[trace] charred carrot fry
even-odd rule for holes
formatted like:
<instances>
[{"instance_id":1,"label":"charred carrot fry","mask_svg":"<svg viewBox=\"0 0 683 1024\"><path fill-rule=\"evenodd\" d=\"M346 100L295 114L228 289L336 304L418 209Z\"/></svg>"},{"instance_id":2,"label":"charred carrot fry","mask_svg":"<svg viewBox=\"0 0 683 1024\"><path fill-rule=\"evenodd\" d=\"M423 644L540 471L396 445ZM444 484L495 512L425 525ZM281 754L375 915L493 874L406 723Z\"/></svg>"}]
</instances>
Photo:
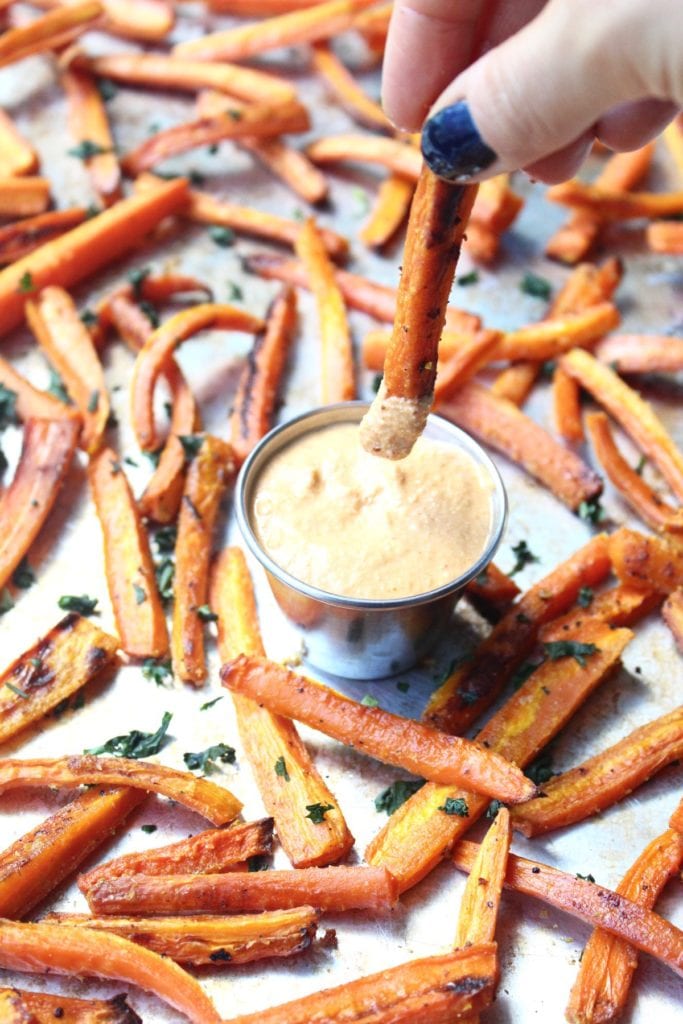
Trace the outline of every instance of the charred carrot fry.
<instances>
[{"instance_id":1,"label":"charred carrot fry","mask_svg":"<svg viewBox=\"0 0 683 1024\"><path fill-rule=\"evenodd\" d=\"M683 510L674 508L663 501L635 470L626 461L619 451L610 429L608 417L603 413L591 413L586 416L586 423L596 456L605 473L626 503L631 506L647 525L656 530L679 534L683 532Z\"/></svg>"},{"instance_id":2,"label":"charred carrot fry","mask_svg":"<svg viewBox=\"0 0 683 1024\"><path fill-rule=\"evenodd\" d=\"M16 395L15 410L19 420L26 423L33 419L52 420L67 419L75 421L76 425L80 430L80 416L73 407L67 405L49 394L34 387L25 378L19 374L9 362L0 357L0 383Z\"/></svg>"},{"instance_id":3,"label":"charred carrot fry","mask_svg":"<svg viewBox=\"0 0 683 1024\"><path fill-rule=\"evenodd\" d=\"M538 424L527 416L512 403L474 383L467 383L457 394L452 402L442 403L439 407L440 413L523 467L528 473L540 481L571 509L575 510L584 502L595 498L602 492L602 482L595 472L573 452L564 448ZM567 359L576 354L584 355L582 350L574 350Z\"/></svg>"},{"instance_id":4,"label":"charred carrot fry","mask_svg":"<svg viewBox=\"0 0 683 1024\"><path fill-rule=\"evenodd\" d=\"M353 839L336 800L318 772L293 723L239 694L233 694L240 736L265 806L275 820L279 839L290 860L296 868L321 867L339 860L348 853L353 844ZM251 580L243 553L239 548L228 548L217 558L212 575L211 605L218 617L220 659L227 661L242 653L264 656ZM313 821L306 812L315 805L327 808L322 821Z\"/></svg>"},{"instance_id":5,"label":"charred carrot fry","mask_svg":"<svg viewBox=\"0 0 683 1024\"><path fill-rule=\"evenodd\" d=\"M313 69L320 75L333 94L354 120L369 128L382 131L392 131L392 125L379 105L368 97L360 87L356 80L333 51L327 41L319 41L313 44L312 53Z\"/></svg>"},{"instance_id":6,"label":"charred carrot fry","mask_svg":"<svg viewBox=\"0 0 683 1024\"><path fill-rule=\"evenodd\" d=\"M521 591L515 582L498 568L494 563L490 563L483 572L466 586L465 593L470 603L474 605L476 609L490 621L497 622L507 610Z\"/></svg>"},{"instance_id":7,"label":"charred carrot fry","mask_svg":"<svg viewBox=\"0 0 683 1024\"><path fill-rule=\"evenodd\" d=\"M0 179L0 217L8 218L16 218L27 217L43 213L48 207L50 200L50 184L47 179L40 177L25 177L21 178L7 177Z\"/></svg>"},{"instance_id":8,"label":"charred carrot fry","mask_svg":"<svg viewBox=\"0 0 683 1024\"><path fill-rule=\"evenodd\" d=\"M646 589L655 589L663 594L667 594L683 585L683 551L677 546L667 544L664 539L659 539L625 528L620 528L611 535L608 540L609 553L615 573L621 582L637 588Z\"/></svg>"},{"instance_id":9,"label":"charred carrot fry","mask_svg":"<svg viewBox=\"0 0 683 1024\"><path fill-rule=\"evenodd\" d=\"M11 119L4 111L0 109L0 179L21 175L32 174L37 170L39 161L36 153L32 146L23 138Z\"/></svg>"},{"instance_id":10,"label":"charred carrot fry","mask_svg":"<svg viewBox=\"0 0 683 1024\"><path fill-rule=\"evenodd\" d=\"M510 813L505 807L500 809L480 846L461 901L460 910L454 945L457 949L481 943L492 942L494 939L502 892L507 866L511 836Z\"/></svg>"},{"instance_id":11,"label":"charred carrot fry","mask_svg":"<svg viewBox=\"0 0 683 1024\"><path fill-rule=\"evenodd\" d=\"M221 677L226 688L262 703L275 713L301 721L371 756L437 782L470 785L475 791L493 795L496 790L501 800L514 803L526 799L535 788L518 770L471 741L437 732L414 721L389 713L378 707L366 707L329 689L261 657L242 655L222 668Z\"/></svg>"},{"instance_id":12,"label":"charred carrot fry","mask_svg":"<svg viewBox=\"0 0 683 1024\"><path fill-rule=\"evenodd\" d=\"M541 900L548 904L571 914L590 925L599 927L658 959L678 974L683 974L683 932L650 910L607 888L540 863L510 853L505 882L506 887ZM463 839L454 849L453 862L460 870L469 871L476 857L477 844Z\"/></svg>"},{"instance_id":13,"label":"charred carrot fry","mask_svg":"<svg viewBox=\"0 0 683 1024\"><path fill-rule=\"evenodd\" d=\"M104 863L78 878L79 889L85 894L101 879L140 874L159 875L176 873L193 874L221 873L233 869L251 857L267 854L271 850L273 834L273 819L266 818L259 821L233 825L224 829L209 829L182 841L140 853L127 854Z\"/></svg>"},{"instance_id":14,"label":"charred carrot fry","mask_svg":"<svg viewBox=\"0 0 683 1024\"><path fill-rule=\"evenodd\" d=\"M0 587L5 586L16 568L29 550L51 511L71 464L76 447L80 424L77 419L64 418L60 420L31 419L26 423L20 460L10 487L0 496Z\"/></svg>"},{"instance_id":15,"label":"charred carrot fry","mask_svg":"<svg viewBox=\"0 0 683 1024\"><path fill-rule=\"evenodd\" d=\"M291 956L309 948L316 934L318 915L312 907L301 907L249 915L141 918L137 917L91 917L85 914L51 914L42 920L67 928L82 927L119 936L182 964L205 966L248 963L266 958Z\"/></svg>"},{"instance_id":16,"label":"charred carrot fry","mask_svg":"<svg viewBox=\"0 0 683 1024\"><path fill-rule=\"evenodd\" d=\"M638 961L637 951L625 941L598 928L592 934L584 948L578 973L572 989L565 1017L572 1024L603 1024L618 1017L625 1007L631 983ZM622 896L647 909L653 909L658 897L669 879L679 872L683 863L683 837L672 830L668 830L649 844L632 865L615 890L618 896Z\"/></svg>"},{"instance_id":17,"label":"charred carrot fry","mask_svg":"<svg viewBox=\"0 0 683 1024\"><path fill-rule=\"evenodd\" d=\"M561 640L568 631L575 631L589 619L597 619L611 626L632 626L661 603L662 596L654 590L639 589L626 585L616 585L594 596L590 591L579 592L579 602L566 614L554 619L539 630L539 638L543 643L554 640Z\"/></svg>"},{"instance_id":18,"label":"charred carrot fry","mask_svg":"<svg viewBox=\"0 0 683 1024\"><path fill-rule=\"evenodd\" d=\"M32 290L38 291L48 285L60 285L68 288L136 246L143 237L162 220L185 204L188 197L186 181L180 179L166 182L153 192L124 199L99 215L89 220L0 271L0 336L21 323L25 302L30 293L22 283Z\"/></svg>"},{"instance_id":19,"label":"charred carrot fry","mask_svg":"<svg viewBox=\"0 0 683 1024\"><path fill-rule=\"evenodd\" d=\"M672 592L667 598L662 607L662 616L665 622L672 634L677 647L679 651L683 650L683 592L680 588Z\"/></svg>"},{"instance_id":20,"label":"charred carrot fry","mask_svg":"<svg viewBox=\"0 0 683 1024\"><path fill-rule=\"evenodd\" d=\"M265 872L234 872L216 875L126 876L110 879L104 878L89 890L87 896L90 909L95 913L151 914L245 913L257 911L285 909L309 905L321 910L345 911L353 909L365 909L381 912L388 912L397 902L396 882L383 868L333 867L322 868L313 867L294 870L272 870Z\"/></svg>"},{"instance_id":21,"label":"charred carrot fry","mask_svg":"<svg viewBox=\"0 0 683 1024\"><path fill-rule=\"evenodd\" d=\"M375 0L329 0L309 8L295 11L273 18L206 35L201 38L178 44L172 52L184 58L212 61L241 60L272 49L329 38L350 27L357 12L371 5Z\"/></svg>"},{"instance_id":22,"label":"charred carrot fry","mask_svg":"<svg viewBox=\"0 0 683 1024\"><path fill-rule=\"evenodd\" d=\"M80 976L91 975L135 984L153 993L197 1024L220 1024L220 1017L198 982L173 962L120 937L83 928L70 928L67 943L64 930L60 925L30 924L2 921L0 925L0 966L6 969L36 973L55 973Z\"/></svg>"},{"instance_id":23,"label":"charred carrot fry","mask_svg":"<svg viewBox=\"0 0 683 1024\"><path fill-rule=\"evenodd\" d=\"M414 191L414 183L398 174L392 173L380 185L375 203L369 218L359 233L361 239L368 248L380 249L390 241L407 218Z\"/></svg>"},{"instance_id":24,"label":"charred carrot fry","mask_svg":"<svg viewBox=\"0 0 683 1024\"><path fill-rule=\"evenodd\" d=\"M471 1020L473 1014L485 1009L493 1000L498 977L497 950L495 944L486 944L410 962L380 973L358 979L258 1013L233 1018L231 1024L308 1024L313 1021L328 1022L344 1020L345 1024L360 1024L367 1021L376 1024L437 1024L444 1021Z\"/></svg>"},{"instance_id":25,"label":"charred carrot fry","mask_svg":"<svg viewBox=\"0 0 683 1024\"><path fill-rule=\"evenodd\" d=\"M87 620L73 613L63 619L8 667L0 677L0 744L42 717L89 682L114 659L119 640L98 629ZM13 916L3 913L0 907L0 916Z\"/></svg>"},{"instance_id":26,"label":"charred carrot fry","mask_svg":"<svg viewBox=\"0 0 683 1024\"><path fill-rule=\"evenodd\" d=\"M87 218L87 211L83 208L72 208L58 211L53 211L19 220L0 228L0 265L9 264L27 255L40 246L48 242L81 223Z\"/></svg>"},{"instance_id":27,"label":"charred carrot fry","mask_svg":"<svg viewBox=\"0 0 683 1024\"><path fill-rule=\"evenodd\" d=\"M0 988L0 1015L4 1014L8 1024L16 1024L27 1019L36 1024L51 1024L56 1019L61 1019L64 1024L139 1024L139 1018L130 1007L125 995L121 994L108 1000L83 999L13 988Z\"/></svg>"},{"instance_id":28,"label":"charred carrot fry","mask_svg":"<svg viewBox=\"0 0 683 1024\"><path fill-rule=\"evenodd\" d=\"M513 812L513 826L528 836L538 835L579 821L611 806L683 754L683 707L677 709L637 729L616 744L575 768L558 775L544 785L542 795L527 802L523 810Z\"/></svg>"},{"instance_id":29,"label":"charred carrot fry","mask_svg":"<svg viewBox=\"0 0 683 1024\"><path fill-rule=\"evenodd\" d=\"M356 398L355 372L351 337L343 297L335 279L334 269L327 255L322 237L313 218L309 218L298 234L295 244L295 250L305 268L317 304L321 353L321 400L324 405Z\"/></svg>"},{"instance_id":30,"label":"charred carrot fry","mask_svg":"<svg viewBox=\"0 0 683 1024\"><path fill-rule=\"evenodd\" d=\"M598 401L622 427L640 449L659 469L676 497L683 498L683 455L651 407L615 373L584 350L576 349L561 357L560 366Z\"/></svg>"},{"instance_id":31,"label":"charred carrot fry","mask_svg":"<svg viewBox=\"0 0 683 1024\"><path fill-rule=\"evenodd\" d=\"M614 191L594 186L583 184L574 180L549 187L547 197L550 201L573 207L598 211L602 221L617 221L644 218L651 219L676 215L683 212L683 192L661 193Z\"/></svg>"},{"instance_id":32,"label":"charred carrot fry","mask_svg":"<svg viewBox=\"0 0 683 1024\"><path fill-rule=\"evenodd\" d=\"M438 364L437 375L434 390L434 398L436 403L450 400L489 360L495 353L501 342L500 331L482 330L474 334L458 347L450 357Z\"/></svg>"},{"instance_id":33,"label":"charred carrot fry","mask_svg":"<svg viewBox=\"0 0 683 1024\"><path fill-rule=\"evenodd\" d=\"M68 70L62 73L61 81L67 97L69 129L77 145L83 152L85 162L94 188L106 207L117 201L121 195L121 172L114 148L113 140L104 103L93 78L83 71Z\"/></svg>"},{"instance_id":34,"label":"charred carrot fry","mask_svg":"<svg viewBox=\"0 0 683 1024\"><path fill-rule=\"evenodd\" d=\"M123 786L161 794L200 814L215 825L223 825L234 819L240 812L242 805L227 789L202 778L197 778L188 772L179 771L157 764L117 757L99 757L91 755L83 755L52 759L15 760L7 759L0 760L0 793L19 787L35 787L46 786L71 789L84 785Z\"/></svg>"},{"instance_id":35,"label":"charred carrot fry","mask_svg":"<svg viewBox=\"0 0 683 1024\"><path fill-rule=\"evenodd\" d=\"M69 875L103 842L110 838L133 809L146 797L140 790L120 788L107 790L93 789L80 794L76 799L16 841L0 855L0 912L3 918L24 917Z\"/></svg>"},{"instance_id":36,"label":"charred carrot fry","mask_svg":"<svg viewBox=\"0 0 683 1024\"><path fill-rule=\"evenodd\" d=\"M422 165L422 158L419 150L410 144L394 139L373 135L342 134L318 139L307 148L307 155L316 164L328 165L348 161L376 164L413 182L418 182Z\"/></svg>"},{"instance_id":37,"label":"charred carrot fry","mask_svg":"<svg viewBox=\"0 0 683 1024\"><path fill-rule=\"evenodd\" d=\"M214 304L201 304L173 316L152 333L140 351L134 367L132 382L132 412L133 424L139 444L145 450L156 450L160 445L154 421L153 400L155 388L159 375L177 346L201 330L210 329L238 330L255 333L263 329L263 321L248 313L233 306Z\"/></svg>"},{"instance_id":38,"label":"charred carrot fry","mask_svg":"<svg viewBox=\"0 0 683 1024\"><path fill-rule=\"evenodd\" d=\"M221 499L236 470L234 456L230 444L207 434L189 467L179 515L174 586L174 605L171 650L174 673L183 680L198 686L203 684L206 674L204 647L204 622L201 611L206 607L209 584L209 569L213 532Z\"/></svg>"},{"instance_id":39,"label":"charred carrot fry","mask_svg":"<svg viewBox=\"0 0 683 1024\"><path fill-rule=\"evenodd\" d=\"M52 48L59 39L66 31L76 29L83 30L102 14L103 6L96 0L83 0L83 2L59 8L21 27L10 29L0 36L0 67L21 60L25 57Z\"/></svg>"},{"instance_id":40,"label":"charred carrot fry","mask_svg":"<svg viewBox=\"0 0 683 1024\"><path fill-rule=\"evenodd\" d=\"M646 229L646 242L652 252L677 255L683 253L683 226L680 221L672 221L660 220L648 225Z\"/></svg>"},{"instance_id":41,"label":"charred carrot fry","mask_svg":"<svg viewBox=\"0 0 683 1024\"><path fill-rule=\"evenodd\" d=\"M585 621L573 637L594 644L597 649L583 668L572 658L543 662L506 703L485 725L478 738L520 766L528 765L566 724L578 708L619 662L622 651L633 635L629 629L614 630L599 621ZM400 890L404 891L417 883L438 864L446 852L487 809L487 800L474 792L427 783L392 815L387 824L371 842L366 851L366 860L377 866L385 866L398 881ZM445 813L449 801L464 801L469 816L461 817Z\"/></svg>"},{"instance_id":42,"label":"charred carrot fry","mask_svg":"<svg viewBox=\"0 0 683 1024\"><path fill-rule=\"evenodd\" d=\"M278 390L294 335L297 314L296 293L291 286L285 285L270 307L263 332L257 334L241 375L230 419L230 440L234 453L240 462L244 460L259 441L270 429Z\"/></svg>"},{"instance_id":43,"label":"charred carrot fry","mask_svg":"<svg viewBox=\"0 0 683 1024\"><path fill-rule=\"evenodd\" d=\"M445 322L447 305L465 228L477 191L477 186L454 186L441 180L425 167L420 176L410 211L395 318L384 367L383 378L378 393L360 425L361 444L366 451L386 458L397 459L405 457L422 431L433 402L439 341Z\"/></svg>"},{"instance_id":44,"label":"charred carrot fry","mask_svg":"<svg viewBox=\"0 0 683 1024\"><path fill-rule=\"evenodd\" d=\"M82 446L92 455L100 447L110 414L109 398L104 379L104 373L89 332L82 322L71 297L65 290L57 287L46 287L35 300L27 301L26 315L30 327L48 358L62 378L83 420Z\"/></svg>"},{"instance_id":45,"label":"charred carrot fry","mask_svg":"<svg viewBox=\"0 0 683 1024\"><path fill-rule=\"evenodd\" d=\"M613 335L603 340L595 350L596 356L603 362L611 366L620 374L662 372L675 372L683 368L683 339L666 335Z\"/></svg>"}]
</instances>

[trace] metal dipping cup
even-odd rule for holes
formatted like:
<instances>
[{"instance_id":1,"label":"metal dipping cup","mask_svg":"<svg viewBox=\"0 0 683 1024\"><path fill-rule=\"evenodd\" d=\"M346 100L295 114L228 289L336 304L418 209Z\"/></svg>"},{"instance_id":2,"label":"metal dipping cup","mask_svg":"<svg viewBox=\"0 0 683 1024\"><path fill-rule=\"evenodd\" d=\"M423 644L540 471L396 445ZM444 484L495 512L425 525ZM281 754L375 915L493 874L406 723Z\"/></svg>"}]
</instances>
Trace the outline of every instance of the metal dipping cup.
<instances>
[{"instance_id":1,"label":"metal dipping cup","mask_svg":"<svg viewBox=\"0 0 683 1024\"><path fill-rule=\"evenodd\" d=\"M492 485L492 510L490 534L481 557L465 573L434 590L402 598L386 599L364 599L332 594L300 581L275 563L261 545L252 525L253 498L261 470L273 455L304 434L337 424L359 422L369 406L364 402L346 402L308 412L270 431L253 450L240 471L236 489L236 515L245 543L264 568L276 600L287 617L303 631L307 662L324 672L351 679L377 679L405 671L416 664L435 644L449 620L456 602L467 583L479 575L491 561L503 534L507 515L507 498L500 475L486 452L462 430L436 415L429 415L424 437L453 445L468 453L490 478Z\"/></svg>"}]
</instances>

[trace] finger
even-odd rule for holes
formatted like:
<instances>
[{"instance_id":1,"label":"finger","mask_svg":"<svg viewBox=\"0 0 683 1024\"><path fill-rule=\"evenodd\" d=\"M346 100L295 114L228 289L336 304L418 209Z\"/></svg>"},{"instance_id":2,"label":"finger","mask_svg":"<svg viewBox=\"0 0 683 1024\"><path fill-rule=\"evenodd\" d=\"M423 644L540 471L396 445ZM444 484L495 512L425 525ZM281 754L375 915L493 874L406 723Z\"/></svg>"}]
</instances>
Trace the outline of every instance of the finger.
<instances>
[{"instance_id":1,"label":"finger","mask_svg":"<svg viewBox=\"0 0 683 1024\"><path fill-rule=\"evenodd\" d=\"M675 104L660 100L644 100L619 105L602 116L594 127L596 137L612 150L619 151L629 151L640 148L658 136L666 126L676 115L678 108Z\"/></svg>"},{"instance_id":2,"label":"finger","mask_svg":"<svg viewBox=\"0 0 683 1024\"><path fill-rule=\"evenodd\" d=\"M522 169L534 180L542 181L547 184L554 184L568 180L574 176L590 152L594 141L594 136L592 130L582 134L579 138L551 155L526 166Z\"/></svg>"}]
</instances>

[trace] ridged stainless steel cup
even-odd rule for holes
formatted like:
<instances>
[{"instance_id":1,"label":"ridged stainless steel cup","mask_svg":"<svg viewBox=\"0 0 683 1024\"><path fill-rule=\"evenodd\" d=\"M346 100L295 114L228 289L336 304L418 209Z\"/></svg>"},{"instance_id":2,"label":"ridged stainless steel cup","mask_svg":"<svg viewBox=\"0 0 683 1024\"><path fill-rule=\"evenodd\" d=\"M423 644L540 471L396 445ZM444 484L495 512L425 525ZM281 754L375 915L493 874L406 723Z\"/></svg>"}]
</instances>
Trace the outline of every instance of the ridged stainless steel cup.
<instances>
[{"instance_id":1,"label":"ridged stainless steel cup","mask_svg":"<svg viewBox=\"0 0 683 1024\"><path fill-rule=\"evenodd\" d=\"M255 448L242 467L236 487L236 514L245 543L264 568L276 600L287 617L303 631L307 660L314 667L338 676L355 679L376 679L406 671L429 651L441 634L465 585L481 573L492 559L503 533L507 514L506 494L498 471L486 452L470 437L454 425L435 415L429 415L425 435L428 439L451 444L467 452L488 475L492 485L492 511L490 532L483 554L466 572L437 589L408 597L384 600L355 598L326 592L299 580L278 565L263 548L252 525L254 492L260 473L270 459L284 447L303 435L339 423L359 422L369 406L363 402L348 402L322 408L304 414L272 430Z\"/></svg>"}]
</instances>

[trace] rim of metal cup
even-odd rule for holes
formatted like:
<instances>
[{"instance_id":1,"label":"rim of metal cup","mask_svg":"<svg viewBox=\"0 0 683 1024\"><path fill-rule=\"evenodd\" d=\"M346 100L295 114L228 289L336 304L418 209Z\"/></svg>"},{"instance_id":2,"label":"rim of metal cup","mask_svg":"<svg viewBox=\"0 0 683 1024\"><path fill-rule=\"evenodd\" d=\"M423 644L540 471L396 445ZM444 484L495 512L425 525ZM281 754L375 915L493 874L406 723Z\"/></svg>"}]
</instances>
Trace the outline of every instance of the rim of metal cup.
<instances>
[{"instance_id":1,"label":"rim of metal cup","mask_svg":"<svg viewBox=\"0 0 683 1024\"><path fill-rule=\"evenodd\" d=\"M400 598L384 599L361 598L335 594L318 588L295 577L273 560L262 546L251 524L251 493L260 471L268 456L273 455L291 441L311 431L347 422L358 422L369 407L369 402L351 401L317 408L301 414L274 428L262 438L244 462L238 476L235 493L236 518L243 538L252 554L270 574L299 593L328 605L371 611L390 611L419 605L437 600L461 589L480 574L492 559L502 537L507 520L508 508L507 495L499 471L485 450L469 435L443 417L431 413L427 423L445 434L458 446L466 450L480 466L485 467L493 483L493 522L487 546L476 563L461 575L436 589ZM301 429L308 423L310 429Z\"/></svg>"}]
</instances>

